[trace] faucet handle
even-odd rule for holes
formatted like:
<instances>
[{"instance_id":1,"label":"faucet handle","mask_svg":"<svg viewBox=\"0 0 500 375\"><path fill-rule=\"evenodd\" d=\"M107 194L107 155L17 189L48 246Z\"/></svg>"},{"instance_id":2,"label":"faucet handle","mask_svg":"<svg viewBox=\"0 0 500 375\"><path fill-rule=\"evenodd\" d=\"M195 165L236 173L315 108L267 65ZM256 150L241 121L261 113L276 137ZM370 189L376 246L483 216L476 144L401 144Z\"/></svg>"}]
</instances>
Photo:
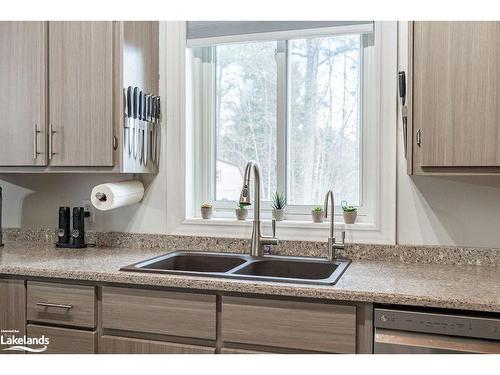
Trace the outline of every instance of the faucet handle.
<instances>
[{"instance_id":1,"label":"faucet handle","mask_svg":"<svg viewBox=\"0 0 500 375\"><path fill-rule=\"evenodd\" d=\"M345 242L346 233L344 229L341 233L341 240L342 242L340 243L344 244Z\"/></svg>"},{"instance_id":2,"label":"faucet handle","mask_svg":"<svg viewBox=\"0 0 500 375\"><path fill-rule=\"evenodd\" d=\"M275 238L276 236L276 220L274 219L272 219L272 237Z\"/></svg>"}]
</instances>

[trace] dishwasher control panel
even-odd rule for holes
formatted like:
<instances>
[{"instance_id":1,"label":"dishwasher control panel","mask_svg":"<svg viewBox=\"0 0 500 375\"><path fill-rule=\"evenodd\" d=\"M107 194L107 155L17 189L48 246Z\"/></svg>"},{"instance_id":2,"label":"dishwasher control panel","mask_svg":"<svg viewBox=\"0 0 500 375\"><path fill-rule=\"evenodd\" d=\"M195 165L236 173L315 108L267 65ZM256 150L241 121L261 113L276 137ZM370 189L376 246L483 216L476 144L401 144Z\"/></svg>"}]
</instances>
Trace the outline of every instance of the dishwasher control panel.
<instances>
[{"instance_id":1,"label":"dishwasher control panel","mask_svg":"<svg viewBox=\"0 0 500 375\"><path fill-rule=\"evenodd\" d=\"M419 332L466 337L471 337L487 339L500 340L500 319L442 313L435 313L377 308L374 311L374 323L375 327L396 330Z\"/></svg>"}]
</instances>

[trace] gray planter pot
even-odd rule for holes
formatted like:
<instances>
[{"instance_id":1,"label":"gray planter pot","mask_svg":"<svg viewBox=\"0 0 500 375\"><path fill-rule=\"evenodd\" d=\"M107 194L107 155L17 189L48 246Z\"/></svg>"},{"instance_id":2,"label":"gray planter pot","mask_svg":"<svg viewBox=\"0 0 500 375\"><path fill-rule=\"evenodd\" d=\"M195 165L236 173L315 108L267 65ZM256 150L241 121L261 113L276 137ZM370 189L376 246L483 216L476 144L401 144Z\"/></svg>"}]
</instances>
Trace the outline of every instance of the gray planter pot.
<instances>
[{"instance_id":1,"label":"gray planter pot","mask_svg":"<svg viewBox=\"0 0 500 375\"><path fill-rule=\"evenodd\" d=\"M239 208L235 209L235 211L237 220L242 220L240 221L246 220L246 219L248 216L248 210L246 209Z\"/></svg>"},{"instance_id":2,"label":"gray planter pot","mask_svg":"<svg viewBox=\"0 0 500 375\"><path fill-rule=\"evenodd\" d=\"M319 212L313 211L311 211L312 219L314 223L322 223L324 219L324 211Z\"/></svg>"},{"instance_id":3,"label":"gray planter pot","mask_svg":"<svg viewBox=\"0 0 500 375\"><path fill-rule=\"evenodd\" d=\"M273 209L272 213L272 217L277 221L282 221L284 219L285 211L284 209Z\"/></svg>"},{"instance_id":4,"label":"gray planter pot","mask_svg":"<svg viewBox=\"0 0 500 375\"><path fill-rule=\"evenodd\" d=\"M354 224L356 220L357 215L357 211L349 212L345 212L345 211L343 212L344 222L347 224Z\"/></svg>"},{"instance_id":5,"label":"gray planter pot","mask_svg":"<svg viewBox=\"0 0 500 375\"><path fill-rule=\"evenodd\" d=\"M208 208L204 207L201 207L201 215L203 219L211 219L213 214L213 209L212 207Z\"/></svg>"}]
</instances>

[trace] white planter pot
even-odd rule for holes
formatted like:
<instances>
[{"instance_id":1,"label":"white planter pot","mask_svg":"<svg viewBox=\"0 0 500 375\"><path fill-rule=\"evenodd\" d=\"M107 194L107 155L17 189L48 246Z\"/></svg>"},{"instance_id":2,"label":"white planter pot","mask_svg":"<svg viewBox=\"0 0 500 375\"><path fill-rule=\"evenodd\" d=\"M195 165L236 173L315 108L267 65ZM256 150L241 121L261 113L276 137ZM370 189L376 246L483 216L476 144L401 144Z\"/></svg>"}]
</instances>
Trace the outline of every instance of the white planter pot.
<instances>
[{"instance_id":1,"label":"white planter pot","mask_svg":"<svg viewBox=\"0 0 500 375\"><path fill-rule=\"evenodd\" d=\"M324 213L323 211L319 212L313 211L311 213L313 222L316 223L322 223L324 218Z\"/></svg>"},{"instance_id":2,"label":"white planter pot","mask_svg":"<svg viewBox=\"0 0 500 375\"><path fill-rule=\"evenodd\" d=\"M211 219L213 214L213 209L212 207L208 208L204 207L201 207L201 215L203 219Z\"/></svg>"},{"instance_id":3,"label":"white planter pot","mask_svg":"<svg viewBox=\"0 0 500 375\"><path fill-rule=\"evenodd\" d=\"M347 224L354 224L356 220L357 216L357 211L349 212L345 212L345 211L343 212L344 222Z\"/></svg>"},{"instance_id":4,"label":"white planter pot","mask_svg":"<svg viewBox=\"0 0 500 375\"><path fill-rule=\"evenodd\" d=\"M277 221L281 221L284 219L285 211L284 209L273 209L272 214L273 219L274 219Z\"/></svg>"},{"instance_id":5,"label":"white planter pot","mask_svg":"<svg viewBox=\"0 0 500 375\"><path fill-rule=\"evenodd\" d=\"M248 216L248 210L246 209L238 208L236 209L235 210L236 218L241 221L246 220L246 219Z\"/></svg>"}]
</instances>

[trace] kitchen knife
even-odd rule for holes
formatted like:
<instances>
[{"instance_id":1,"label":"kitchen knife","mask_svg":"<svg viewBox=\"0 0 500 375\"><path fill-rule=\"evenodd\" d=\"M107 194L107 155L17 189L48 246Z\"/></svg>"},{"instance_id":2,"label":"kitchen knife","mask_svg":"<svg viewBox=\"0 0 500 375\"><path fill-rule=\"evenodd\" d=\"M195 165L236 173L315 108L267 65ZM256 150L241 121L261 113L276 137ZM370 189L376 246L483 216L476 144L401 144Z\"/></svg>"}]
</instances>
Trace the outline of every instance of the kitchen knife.
<instances>
[{"instance_id":1,"label":"kitchen knife","mask_svg":"<svg viewBox=\"0 0 500 375\"><path fill-rule=\"evenodd\" d=\"M137 159L137 150L136 135L138 124L138 119L137 121L138 113L138 94L139 90L138 87L135 87L133 93L133 119L134 117L133 124L133 130L132 135L133 149L134 159Z\"/></svg>"},{"instance_id":2,"label":"kitchen knife","mask_svg":"<svg viewBox=\"0 0 500 375\"><path fill-rule=\"evenodd\" d=\"M139 92L138 103L138 124L139 122L138 131L137 142L139 150L138 151L140 163L142 163L143 157L142 140L141 135L142 137L143 120L142 116L143 112L143 92L141 91Z\"/></svg>"},{"instance_id":3,"label":"kitchen knife","mask_svg":"<svg viewBox=\"0 0 500 375\"><path fill-rule=\"evenodd\" d=\"M151 96L151 158L153 163L156 163L155 156L156 145L155 138L156 116L155 114L156 112L156 98L155 96Z\"/></svg>"},{"instance_id":4,"label":"kitchen knife","mask_svg":"<svg viewBox=\"0 0 500 375\"><path fill-rule=\"evenodd\" d=\"M149 99L151 95L147 93L144 97L143 113L144 125L143 139L144 155L143 154L144 160L144 165L147 166L148 160L149 146L148 142L149 134Z\"/></svg>"},{"instance_id":5,"label":"kitchen knife","mask_svg":"<svg viewBox=\"0 0 500 375\"><path fill-rule=\"evenodd\" d=\"M131 123L130 119L132 116L132 96L133 90L131 86L130 85L127 89L126 104L126 112L128 128L128 144L129 158L132 152L132 144Z\"/></svg>"},{"instance_id":6,"label":"kitchen knife","mask_svg":"<svg viewBox=\"0 0 500 375\"><path fill-rule=\"evenodd\" d=\"M156 132L155 136L156 140L155 153L155 159L158 166L159 164L159 151L161 140L161 138L159 141L159 137L161 137L161 129L160 130L161 121L160 123L161 113L160 100L160 96L156 96L156 114L155 112L156 119Z\"/></svg>"},{"instance_id":7,"label":"kitchen knife","mask_svg":"<svg viewBox=\"0 0 500 375\"><path fill-rule=\"evenodd\" d=\"M399 92L399 96L400 100L402 117L403 127L403 139L404 151L405 159L407 156L407 117L406 94L406 75L404 71L400 71L398 74Z\"/></svg>"}]
</instances>

